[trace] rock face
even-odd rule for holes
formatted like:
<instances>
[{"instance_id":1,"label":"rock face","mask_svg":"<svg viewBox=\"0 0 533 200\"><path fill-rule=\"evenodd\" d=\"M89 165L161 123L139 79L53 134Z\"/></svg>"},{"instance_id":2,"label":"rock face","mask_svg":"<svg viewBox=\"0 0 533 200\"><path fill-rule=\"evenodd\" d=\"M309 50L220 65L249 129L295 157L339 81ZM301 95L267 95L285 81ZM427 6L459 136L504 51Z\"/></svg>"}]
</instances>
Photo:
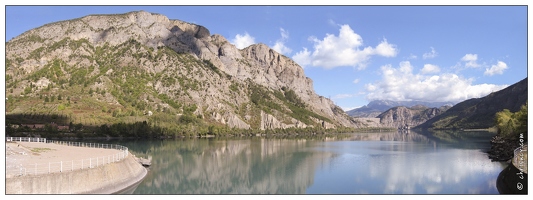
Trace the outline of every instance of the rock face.
<instances>
[{"instance_id":1,"label":"rock face","mask_svg":"<svg viewBox=\"0 0 533 200\"><path fill-rule=\"evenodd\" d=\"M28 31L6 43L6 73L8 77L6 91L14 91L9 94L33 97L63 94L85 98L96 99L99 103L103 99L116 104L98 104L107 107L109 111L101 113L103 120L112 111L130 112L132 117L137 113L144 113L150 108L155 111L153 116L158 116L158 110L162 115L177 116L193 114L209 122L236 128L266 129L296 127L319 126L331 128L340 126L355 127L360 126L355 120L348 116L330 100L315 93L312 80L305 76L304 71L296 62L262 44L255 44L241 50L237 48L220 35L210 33L208 29L202 26L177 20L171 20L162 15L141 11L114 15L92 15L76 19L52 23ZM294 92L298 101L306 103L297 105L285 95L287 91ZM107 93L88 96L79 91L97 90ZM263 113L263 110L275 110L272 115ZM42 89L42 86L51 84L51 90ZM28 93L23 93L26 87L32 88ZM253 99L257 95L265 101ZM35 83L41 88L33 89Z\"/></svg>"},{"instance_id":2,"label":"rock face","mask_svg":"<svg viewBox=\"0 0 533 200\"><path fill-rule=\"evenodd\" d=\"M428 120L442 113L450 107L445 106L438 108L428 108L422 105L412 106L414 107L409 108L402 106L392 108L384 112L377 116L380 120L380 124L386 127L402 127L406 125L413 127L423 123Z\"/></svg>"},{"instance_id":3,"label":"rock face","mask_svg":"<svg viewBox=\"0 0 533 200\"><path fill-rule=\"evenodd\" d=\"M432 108L435 107L437 108L443 106L451 106L454 104L451 102L435 102L413 101L402 101L380 100L373 100L366 105L359 108L353 109L345 112L349 115L356 117L372 118L376 117L385 111L391 108L400 106L409 107L420 105Z\"/></svg>"}]
</instances>

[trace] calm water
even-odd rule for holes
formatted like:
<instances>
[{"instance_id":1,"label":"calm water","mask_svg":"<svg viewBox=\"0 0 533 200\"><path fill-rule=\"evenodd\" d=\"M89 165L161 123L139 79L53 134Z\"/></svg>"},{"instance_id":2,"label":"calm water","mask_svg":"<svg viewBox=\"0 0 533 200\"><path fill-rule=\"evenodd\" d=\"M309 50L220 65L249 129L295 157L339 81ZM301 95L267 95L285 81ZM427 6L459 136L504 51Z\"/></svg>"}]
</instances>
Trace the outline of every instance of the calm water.
<instances>
[{"instance_id":1,"label":"calm water","mask_svg":"<svg viewBox=\"0 0 533 200\"><path fill-rule=\"evenodd\" d=\"M146 178L135 190L133 194L497 194L496 181L498 175L508 164L497 162L491 162L484 151L490 148L489 140L493 134L485 132L444 132L419 134L412 131L408 133L361 133L347 134L342 138L295 137L263 138L222 138L177 140L121 141L116 142L130 147L130 151L138 156L152 156L152 165Z\"/></svg>"}]
</instances>

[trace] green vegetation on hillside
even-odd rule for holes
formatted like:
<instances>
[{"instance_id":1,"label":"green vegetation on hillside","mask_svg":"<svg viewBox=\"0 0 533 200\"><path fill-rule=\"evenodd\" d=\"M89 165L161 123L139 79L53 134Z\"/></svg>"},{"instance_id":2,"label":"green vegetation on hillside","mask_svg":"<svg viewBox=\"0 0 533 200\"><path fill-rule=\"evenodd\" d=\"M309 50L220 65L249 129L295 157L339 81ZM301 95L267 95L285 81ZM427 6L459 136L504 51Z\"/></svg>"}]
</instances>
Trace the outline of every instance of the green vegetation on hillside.
<instances>
[{"instance_id":1,"label":"green vegetation on hillside","mask_svg":"<svg viewBox=\"0 0 533 200\"><path fill-rule=\"evenodd\" d=\"M527 102L527 76L526 78L506 88L481 98L475 98L466 100L455 105L442 114L435 117L416 127L438 130L449 129L486 129L494 126L494 117L497 112L507 109L511 112L515 112L519 111L521 106Z\"/></svg>"},{"instance_id":2,"label":"green vegetation on hillside","mask_svg":"<svg viewBox=\"0 0 533 200\"><path fill-rule=\"evenodd\" d=\"M310 134L332 132L351 132L357 129L343 128L324 130L320 121L335 123L330 119L309 110L308 105L298 97L293 90L285 87L278 90L261 86L249 80L245 83L239 82L230 75L220 70L208 60L201 60L187 53L179 53L166 46L154 48L146 46L133 39L114 46L107 43L93 46L87 39L74 40L70 38L66 38L37 48L26 57L6 58L6 93L8 97L6 104L7 133L13 135L27 133L55 137L71 136L84 137L98 136L125 137L190 137L207 135L272 134ZM211 114L194 103L191 94L205 92L214 87L220 87L219 92L233 98L250 99L249 103L237 105L222 98L222 103L233 108L240 119L249 118L246 122L251 125L252 130L230 128L226 125L210 119ZM286 123L291 123L289 119L293 118L313 127L268 130L264 131L259 130L261 110L276 117ZM30 74L16 67L26 60L37 60L50 55L55 51L69 51L74 52L67 57L55 57L45 65L36 67ZM27 40L19 39L16 43L44 42L37 36L31 34ZM29 129L21 124L47 124L44 129ZM51 123L61 126L69 126L70 130L60 130ZM35 84L45 77L49 82L45 81Z\"/></svg>"},{"instance_id":3,"label":"green vegetation on hillside","mask_svg":"<svg viewBox=\"0 0 533 200\"><path fill-rule=\"evenodd\" d=\"M496 113L495 118L495 125L498 129L498 134L503 137L512 138L517 138L516 136L521 133L528 135L527 134L527 101L526 104L521 106L520 110L516 112L510 112L507 108L501 111Z\"/></svg>"}]
</instances>

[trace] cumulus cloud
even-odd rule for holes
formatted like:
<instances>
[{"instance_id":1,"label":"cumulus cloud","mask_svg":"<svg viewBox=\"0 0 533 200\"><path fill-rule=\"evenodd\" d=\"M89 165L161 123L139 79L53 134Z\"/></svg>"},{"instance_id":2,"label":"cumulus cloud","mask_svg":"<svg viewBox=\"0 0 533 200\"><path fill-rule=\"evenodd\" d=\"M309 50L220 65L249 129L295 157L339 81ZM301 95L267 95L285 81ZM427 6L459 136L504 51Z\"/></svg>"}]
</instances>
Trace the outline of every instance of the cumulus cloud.
<instances>
[{"instance_id":1,"label":"cumulus cloud","mask_svg":"<svg viewBox=\"0 0 533 200\"><path fill-rule=\"evenodd\" d=\"M360 82L360 79L356 79L352 81L355 85L356 84Z\"/></svg>"},{"instance_id":2,"label":"cumulus cloud","mask_svg":"<svg viewBox=\"0 0 533 200\"><path fill-rule=\"evenodd\" d=\"M431 52L424 53L423 55L423 59L429 59L434 58L438 55L434 48L433 47L429 47L431 48Z\"/></svg>"},{"instance_id":3,"label":"cumulus cloud","mask_svg":"<svg viewBox=\"0 0 533 200\"><path fill-rule=\"evenodd\" d=\"M467 67L471 67L475 68L480 66L477 62L477 54L467 54L461 58L461 61L465 62L465 66Z\"/></svg>"},{"instance_id":4,"label":"cumulus cloud","mask_svg":"<svg viewBox=\"0 0 533 200\"><path fill-rule=\"evenodd\" d=\"M398 51L396 45L388 43L386 39L381 42L375 48L370 46L364 47L362 37L352 30L349 25L342 25L339 31L339 35L328 34L321 40L315 37L310 37L309 40L313 42L314 46L312 52L305 48L301 51L297 52L293 57L296 62L303 66L314 66L318 67L331 68L343 66L350 66L357 67L361 70L365 68L370 57L376 55L387 57L393 57L397 55Z\"/></svg>"},{"instance_id":5,"label":"cumulus cloud","mask_svg":"<svg viewBox=\"0 0 533 200\"><path fill-rule=\"evenodd\" d=\"M311 53L308 49L304 47L302 51L298 52L292 57L294 61L295 61L300 65L303 67L310 65L312 61L311 57Z\"/></svg>"},{"instance_id":6,"label":"cumulus cloud","mask_svg":"<svg viewBox=\"0 0 533 200\"><path fill-rule=\"evenodd\" d=\"M244 35L239 34L238 33L232 41L232 45L233 43L237 48L242 49L247 47L253 44L255 44L255 38L251 36L246 32L245 31Z\"/></svg>"},{"instance_id":7,"label":"cumulus cloud","mask_svg":"<svg viewBox=\"0 0 533 200\"><path fill-rule=\"evenodd\" d=\"M430 64L425 64L423 68L421 69L420 73L423 74L427 74L436 73L440 72L440 68L438 66Z\"/></svg>"},{"instance_id":8,"label":"cumulus cloud","mask_svg":"<svg viewBox=\"0 0 533 200\"><path fill-rule=\"evenodd\" d=\"M425 75L421 73L417 74L413 74L413 67L409 61L404 61L396 68L390 65L381 66L382 79L376 82L364 85L367 92L367 99L372 100L381 99L401 101L405 101L416 100L433 102L434 101L445 101L458 102L473 98L477 98L485 96L492 92L501 90L509 85L480 84L474 85L472 79L465 78L451 73L445 73L438 75Z\"/></svg>"},{"instance_id":9,"label":"cumulus cloud","mask_svg":"<svg viewBox=\"0 0 533 200\"><path fill-rule=\"evenodd\" d=\"M275 44L272 48L273 49L278 52L282 54L288 54L292 52L292 49L291 49L286 46L285 47L285 42L288 40L289 36L289 35L288 31L287 31L282 28L280 28L280 31L282 38L278 39Z\"/></svg>"},{"instance_id":10,"label":"cumulus cloud","mask_svg":"<svg viewBox=\"0 0 533 200\"><path fill-rule=\"evenodd\" d=\"M417 56L413 54L410 54L408 58L407 56L407 59L417 59Z\"/></svg>"},{"instance_id":11,"label":"cumulus cloud","mask_svg":"<svg viewBox=\"0 0 533 200\"><path fill-rule=\"evenodd\" d=\"M508 68L507 64L501 61L498 61L496 65L492 65L491 67L486 69L484 73L486 75L492 76L498 74L503 74L504 70L506 70Z\"/></svg>"},{"instance_id":12,"label":"cumulus cloud","mask_svg":"<svg viewBox=\"0 0 533 200\"><path fill-rule=\"evenodd\" d=\"M396 56L397 52L395 45L389 44L385 38L376 48L375 50L377 55L380 55L386 57L392 57Z\"/></svg>"}]
</instances>

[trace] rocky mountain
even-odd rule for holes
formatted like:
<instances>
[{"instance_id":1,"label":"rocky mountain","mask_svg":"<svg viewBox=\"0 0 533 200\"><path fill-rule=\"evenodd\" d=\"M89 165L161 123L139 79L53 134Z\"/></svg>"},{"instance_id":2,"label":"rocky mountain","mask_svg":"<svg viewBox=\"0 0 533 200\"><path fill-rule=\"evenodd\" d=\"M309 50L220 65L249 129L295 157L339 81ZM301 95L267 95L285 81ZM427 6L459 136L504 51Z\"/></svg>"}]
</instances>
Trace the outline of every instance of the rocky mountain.
<instances>
[{"instance_id":1,"label":"rocky mountain","mask_svg":"<svg viewBox=\"0 0 533 200\"><path fill-rule=\"evenodd\" d=\"M164 127L175 127L179 130L192 130L211 126L259 130L294 127L298 128L313 127L331 128L338 127L358 127L360 123L348 116L329 99L315 93L312 80L305 76L304 71L296 62L262 44L255 44L241 50L237 48L221 35L211 34L206 27L178 20L172 20L163 15L141 11L112 15L93 15L44 25L21 34L6 43L6 115L17 114L24 116L20 120L37 121L45 116L61 116L71 122L95 125L144 121Z\"/></svg>"},{"instance_id":2,"label":"rocky mountain","mask_svg":"<svg viewBox=\"0 0 533 200\"><path fill-rule=\"evenodd\" d=\"M517 112L527 101L527 76L526 78L506 88L496 92L494 92L484 97L471 99L461 102L452 107L440 115L435 117L420 125L417 127L428 129L454 129L463 128L467 129L474 128L488 128L494 126L494 121L495 113L503 110L504 109L508 109L512 112Z\"/></svg>"},{"instance_id":3,"label":"rocky mountain","mask_svg":"<svg viewBox=\"0 0 533 200\"><path fill-rule=\"evenodd\" d=\"M380 120L380 124L386 127L404 127L406 124L410 127L414 127L423 123L430 119L443 113L451 106L442 106L439 108L430 108L421 105L417 105L409 108L404 106L400 106L392 108L384 112L377 116Z\"/></svg>"},{"instance_id":4,"label":"rocky mountain","mask_svg":"<svg viewBox=\"0 0 533 200\"><path fill-rule=\"evenodd\" d=\"M409 107L420 105L428 107L433 108L433 107L438 108L442 106L450 106L454 104L451 102L435 102L413 101L402 101L380 100L373 100L366 105L359 108L353 109L345 112L349 115L356 117L372 118L377 116L387 110L391 108L400 106Z\"/></svg>"}]
</instances>

